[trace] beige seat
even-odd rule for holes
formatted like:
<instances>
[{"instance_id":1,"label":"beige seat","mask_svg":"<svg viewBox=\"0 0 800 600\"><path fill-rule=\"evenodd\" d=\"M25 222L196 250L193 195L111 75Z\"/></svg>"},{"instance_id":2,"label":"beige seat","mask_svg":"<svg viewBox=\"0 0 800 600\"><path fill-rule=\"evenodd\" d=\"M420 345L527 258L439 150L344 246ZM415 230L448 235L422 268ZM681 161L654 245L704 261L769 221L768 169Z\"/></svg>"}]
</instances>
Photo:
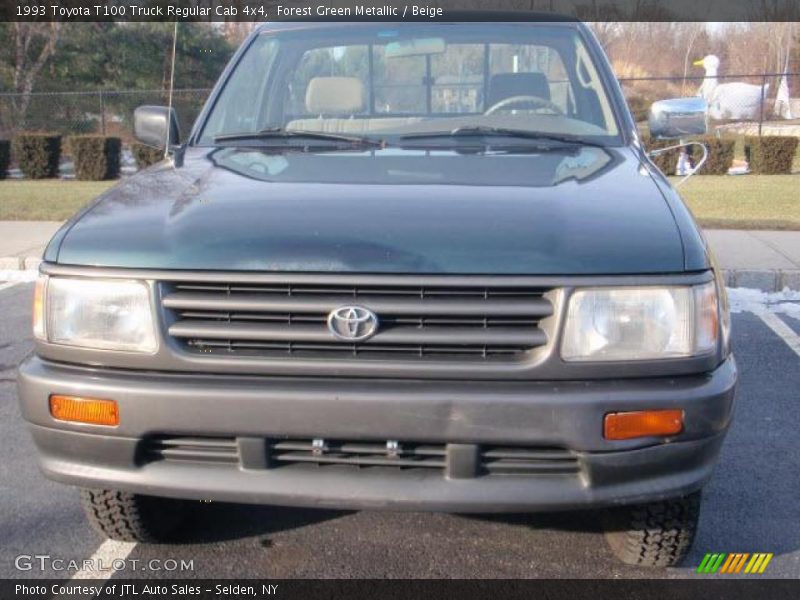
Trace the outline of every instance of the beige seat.
<instances>
[{"instance_id":1,"label":"beige seat","mask_svg":"<svg viewBox=\"0 0 800 600\"><path fill-rule=\"evenodd\" d=\"M365 88L360 79L352 77L315 77L310 80L307 87L305 98L306 110L311 114L316 114L321 116L332 115L352 115L364 110L366 95Z\"/></svg>"},{"instance_id":2,"label":"beige seat","mask_svg":"<svg viewBox=\"0 0 800 600\"><path fill-rule=\"evenodd\" d=\"M366 90L360 79L352 77L314 77L308 84L305 97L305 106L308 113L320 115L316 118L294 120L286 124L286 129L318 131L330 133L357 134L365 134L375 131L388 130L410 124L422 120L416 117L402 118L395 117L379 118L356 118L356 115L364 110L366 102Z\"/></svg>"}]
</instances>

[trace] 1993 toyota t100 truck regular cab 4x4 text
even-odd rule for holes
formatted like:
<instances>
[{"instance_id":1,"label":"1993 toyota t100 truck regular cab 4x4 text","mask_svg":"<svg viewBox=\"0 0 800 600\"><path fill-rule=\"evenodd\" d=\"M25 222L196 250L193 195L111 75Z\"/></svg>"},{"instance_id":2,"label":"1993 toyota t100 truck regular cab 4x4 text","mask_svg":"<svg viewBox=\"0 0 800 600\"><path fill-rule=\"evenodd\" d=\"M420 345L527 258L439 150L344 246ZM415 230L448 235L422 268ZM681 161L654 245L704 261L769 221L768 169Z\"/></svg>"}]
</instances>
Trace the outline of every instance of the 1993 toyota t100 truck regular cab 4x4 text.
<instances>
[{"instance_id":1,"label":"1993 toyota t100 truck regular cab 4x4 text","mask_svg":"<svg viewBox=\"0 0 800 600\"><path fill-rule=\"evenodd\" d=\"M229 64L186 140L180 141L175 114L163 107L140 107L134 122L142 142L172 146L172 158L122 181L66 224L49 243L36 287L34 312L35 352L19 369L20 400L47 477L81 487L88 518L113 539L156 541L171 539L190 500L206 500L316 507L492 512L601 508L611 548L627 563L675 565L688 551L696 528L701 488L710 476L731 417L737 370L729 348L729 318L720 274L687 207L646 156L618 85L597 40L581 22L302 23L266 24L249 37ZM653 136L674 137L706 127L701 99L661 100L650 116Z\"/></svg>"}]
</instances>

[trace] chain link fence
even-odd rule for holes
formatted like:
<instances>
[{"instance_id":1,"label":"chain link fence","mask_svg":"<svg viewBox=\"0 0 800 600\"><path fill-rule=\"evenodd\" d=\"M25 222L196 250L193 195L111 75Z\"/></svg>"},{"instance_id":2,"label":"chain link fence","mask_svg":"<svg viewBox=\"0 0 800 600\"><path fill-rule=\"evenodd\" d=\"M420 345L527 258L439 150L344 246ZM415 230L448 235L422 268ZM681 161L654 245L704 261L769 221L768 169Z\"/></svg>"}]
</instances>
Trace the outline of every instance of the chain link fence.
<instances>
[{"instance_id":1,"label":"chain link fence","mask_svg":"<svg viewBox=\"0 0 800 600\"><path fill-rule=\"evenodd\" d=\"M685 76L624 77L619 80L626 98L637 122L646 121L650 105L656 100L699 95L705 97L709 104L709 119L712 132L722 135L775 135L800 136L800 73L753 73L749 74L719 75L715 77Z\"/></svg>"},{"instance_id":2,"label":"chain link fence","mask_svg":"<svg viewBox=\"0 0 800 600\"><path fill-rule=\"evenodd\" d=\"M141 105L165 105L169 102L165 90L122 90L116 91L33 93L28 95L4 93L0 95L0 138L9 139L19 131L44 131L58 133L65 136L79 134L99 134L120 137L125 145L133 142L133 113L135 108ZM182 133L188 133L211 89L175 89L172 103L178 112Z\"/></svg>"},{"instance_id":3,"label":"chain link fence","mask_svg":"<svg viewBox=\"0 0 800 600\"><path fill-rule=\"evenodd\" d=\"M699 76L673 76L627 77L619 79L626 97L637 121L645 121L650 104L657 100L685 96L704 95L709 101L709 116L714 128L752 135L775 135L774 131L786 131L788 136L800 134L796 128L800 125L800 73L753 73L718 76L712 79ZM8 139L20 131L48 131L65 135L92 133L117 136L125 143L133 142L132 119L134 108L146 104L167 104L167 93L163 90L118 90L112 91L33 93L28 95L7 93L0 94L0 138ZM179 89L174 91L173 101L181 121L182 131L188 132L209 93L210 89Z\"/></svg>"},{"instance_id":4,"label":"chain link fence","mask_svg":"<svg viewBox=\"0 0 800 600\"><path fill-rule=\"evenodd\" d=\"M656 100L686 96L704 95L709 102L709 116L713 133L724 135L777 135L800 136L800 73L753 73L712 77L682 76L625 77L618 79L637 122L646 122L649 106ZM149 104L164 105L169 101L165 90L117 90L105 91L18 94L0 93L0 139L9 139L20 131L45 131L68 135L92 133L120 137L127 148L133 141L133 111L137 106ZM187 133L211 90L203 88L174 90L173 103L178 113L182 132ZM65 160L70 158L66 151Z\"/></svg>"}]
</instances>

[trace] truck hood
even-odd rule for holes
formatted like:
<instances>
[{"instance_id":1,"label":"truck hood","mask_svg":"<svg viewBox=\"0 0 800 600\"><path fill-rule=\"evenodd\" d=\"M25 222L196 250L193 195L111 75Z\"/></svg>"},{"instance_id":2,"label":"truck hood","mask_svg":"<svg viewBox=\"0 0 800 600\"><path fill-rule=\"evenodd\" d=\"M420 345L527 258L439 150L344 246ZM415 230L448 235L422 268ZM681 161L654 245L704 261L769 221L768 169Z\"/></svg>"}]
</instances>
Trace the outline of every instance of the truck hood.
<instances>
[{"instance_id":1,"label":"truck hood","mask_svg":"<svg viewBox=\"0 0 800 600\"><path fill-rule=\"evenodd\" d=\"M682 272L685 264L680 234L666 200L632 149L583 147L540 151L466 153L462 151L385 149L364 151L304 152L257 148L189 148L180 166L164 163L119 182L86 211L67 223L47 248L45 259L62 264L158 269L448 274L619 274Z\"/></svg>"}]
</instances>

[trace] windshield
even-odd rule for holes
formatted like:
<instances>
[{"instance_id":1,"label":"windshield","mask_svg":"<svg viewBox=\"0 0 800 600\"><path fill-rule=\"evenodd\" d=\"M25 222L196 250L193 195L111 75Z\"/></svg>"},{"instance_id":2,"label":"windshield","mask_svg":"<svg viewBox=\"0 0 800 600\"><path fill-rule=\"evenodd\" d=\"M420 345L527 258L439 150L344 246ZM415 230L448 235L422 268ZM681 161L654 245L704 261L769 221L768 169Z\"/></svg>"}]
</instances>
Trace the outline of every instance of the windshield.
<instances>
[{"instance_id":1,"label":"windshield","mask_svg":"<svg viewBox=\"0 0 800 600\"><path fill-rule=\"evenodd\" d=\"M413 138L416 144L428 137L447 137L449 133L479 129L478 135L505 135L514 131L547 134L596 143L619 143L619 130L609 98L578 29L560 24L524 23L345 24L264 32L255 38L235 68L209 114L198 140L204 146L239 135L281 131L290 138L309 132L393 141ZM264 135L264 143L286 142L287 136ZM451 135L453 144L469 144L471 136Z\"/></svg>"}]
</instances>

